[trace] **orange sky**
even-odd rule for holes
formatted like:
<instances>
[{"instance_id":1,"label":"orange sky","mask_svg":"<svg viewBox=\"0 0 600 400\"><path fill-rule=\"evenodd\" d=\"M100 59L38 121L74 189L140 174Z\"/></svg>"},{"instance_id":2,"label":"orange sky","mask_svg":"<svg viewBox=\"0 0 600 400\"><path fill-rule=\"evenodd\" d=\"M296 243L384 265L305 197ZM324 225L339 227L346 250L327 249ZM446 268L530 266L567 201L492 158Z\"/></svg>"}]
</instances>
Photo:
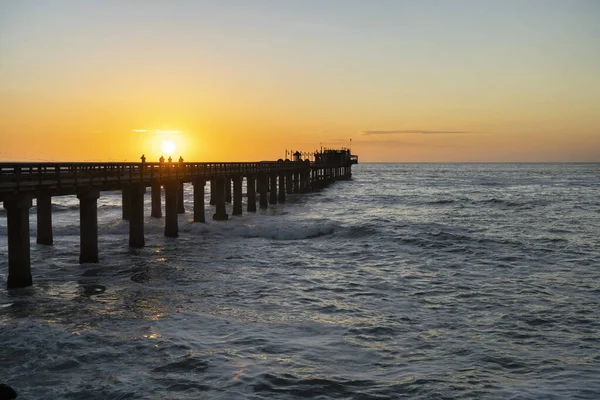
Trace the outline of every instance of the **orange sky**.
<instances>
[{"instance_id":1,"label":"orange sky","mask_svg":"<svg viewBox=\"0 0 600 400\"><path fill-rule=\"evenodd\" d=\"M286 149L313 151L323 143L323 147L350 147L364 161L600 161L600 54L596 48L600 30L600 6L595 1L487 2L460 0L442 5L436 2L358 1L204 2L180 0L174 3L147 1L143 5L109 1L100 3L73 1L38 2L26 1L0 3L0 161L137 161L143 152L149 161L158 159L162 140L172 140L177 146L174 157L183 156L186 161L245 161L283 158Z\"/></svg>"}]
</instances>

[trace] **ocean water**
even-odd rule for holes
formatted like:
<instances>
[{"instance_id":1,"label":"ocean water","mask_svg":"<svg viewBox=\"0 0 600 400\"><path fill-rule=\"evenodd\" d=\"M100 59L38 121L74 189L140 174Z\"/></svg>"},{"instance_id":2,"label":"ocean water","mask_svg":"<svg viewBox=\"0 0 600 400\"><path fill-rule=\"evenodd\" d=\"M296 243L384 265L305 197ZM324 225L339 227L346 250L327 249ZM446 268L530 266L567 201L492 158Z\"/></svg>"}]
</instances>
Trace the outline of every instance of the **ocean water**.
<instances>
[{"instance_id":1,"label":"ocean water","mask_svg":"<svg viewBox=\"0 0 600 400\"><path fill-rule=\"evenodd\" d=\"M150 218L148 192L145 249L128 248L128 223L121 220L120 194L104 191L99 201L100 264L79 265L78 207L75 196L54 198L54 246L35 245L35 207L31 209L33 287L6 291L7 257L6 214L0 210L0 382L12 385L26 399L600 399L600 164L361 164L353 167L353 180L338 182L320 192L288 196L288 202L223 222L211 221L212 209L207 206L207 224L192 223L191 187L187 187L186 214L179 216L180 238L163 237L163 221Z\"/></svg>"}]
</instances>

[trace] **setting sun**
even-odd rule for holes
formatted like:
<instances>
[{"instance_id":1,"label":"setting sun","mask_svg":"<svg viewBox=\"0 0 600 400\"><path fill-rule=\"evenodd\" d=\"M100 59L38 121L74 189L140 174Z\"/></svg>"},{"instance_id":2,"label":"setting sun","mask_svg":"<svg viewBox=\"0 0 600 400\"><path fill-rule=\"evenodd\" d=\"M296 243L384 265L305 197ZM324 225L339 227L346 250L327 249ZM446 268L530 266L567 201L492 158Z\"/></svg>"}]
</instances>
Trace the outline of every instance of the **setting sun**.
<instances>
[{"instance_id":1,"label":"setting sun","mask_svg":"<svg viewBox=\"0 0 600 400\"><path fill-rule=\"evenodd\" d=\"M176 146L174 142L170 140L163 140L161 144L161 150L168 155L172 155L174 152L176 148Z\"/></svg>"}]
</instances>

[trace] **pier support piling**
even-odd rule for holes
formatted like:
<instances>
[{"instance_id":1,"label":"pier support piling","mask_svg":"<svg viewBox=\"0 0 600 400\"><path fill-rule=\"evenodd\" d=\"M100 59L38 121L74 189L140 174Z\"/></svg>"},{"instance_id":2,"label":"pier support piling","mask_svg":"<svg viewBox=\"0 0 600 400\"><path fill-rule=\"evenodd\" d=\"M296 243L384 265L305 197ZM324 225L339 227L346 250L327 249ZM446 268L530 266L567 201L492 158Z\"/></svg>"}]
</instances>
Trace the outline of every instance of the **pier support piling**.
<instances>
[{"instance_id":1,"label":"pier support piling","mask_svg":"<svg viewBox=\"0 0 600 400\"><path fill-rule=\"evenodd\" d=\"M32 280L30 262L30 243L29 220L29 210L32 205L32 198L29 196L18 196L12 199L4 201L4 207L7 211L8 256L8 271L7 288L20 288L32 285Z\"/></svg>"},{"instance_id":2,"label":"pier support piling","mask_svg":"<svg viewBox=\"0 0 600 400\"><path fill-rule=\"evenodd\" d=\"M286 199L285 186L285 174L280 174L279 177L279 183L278 192L279 190L278 197L278 201L281 203L285 203Z\"/></svg>"},{"instance_id":3,"label":"pier support piling","mask_svg":"<svg viewBox=\"0 0 600 400\"><path fill-rule=\"evenodd\" d=\"M269 182L269 177L268 175L263 173L259 175L258 180L259 178L259 197L260 195L259 207L262 209L267 209L268 205L268 201L267 194Z\"/></svg>"},{"instance_id":4,"label":"pier support piling","mask_svg":"<svg viewBox=\"0 0 600 400\"><path fill-rule=\"evenodd\" d=\"M130 210L130 191L129 187L123 187L122 190L122 219L125 220L129 220L131 215Z\"/></svg>"},{"instance_id":5,"label":"pier support piling","mask_svg":"<svg viewBox=\"0 0 600 400\"><path fill-rule=\"evenodd\" d=\"M300 183L299 192L302 193L306 193L307 191L307 173L306 171L302 171L301 173L300 171Z\"/></svg>"},{"instance_id":6,"label":"pier support piling","mask_svg":"<svg viewBox=\"0 0 600 400\"><path fill-rule=\"evenodd\" d=\"M277 192L277 175L275 174L271 174L270 177L270 185L269 203L272 204L277 204L277 197L278 199Z\"/></svg>"},{"instance_id":7,"label":"pier support piling","mask_svg":"<svg viewBox=\"0 0 600 400\"><path fill-rule=\"evenodd\" d=\"M98 235L97 212L97 201L99 197L99 189L91 189L84 192L80 192L76 195L80 201L80 252L79 263L99 263L98 250Z\"/></svg>"},{"instance_id":8,"label":"pier support piling","mask_svg":"<svg viewBox=\"0 0 600 400\"><path fill-rule=\"evenodd\" d=\"M299 179L300 173L298 172L294 172L293 177L293 193L297 194L298 192L299 194Z\"/></svg>"},{"instance_id":9,"label":"pier support piling","mask_svg":"<svg viewBox=\"0 0 600 400\"><path fill-rule=\"evenodd\" d=\"M210 197L209 204L211 205L215 205L215 199L216 185L216 181L214 177L210 179Z\"/></svg>"},{"instance_id":10,"label":"pier support piling","mask_svg":"<svg viewBox=\"0 0 600 400\"><path fill-rule=\"evenodd\" d=\"M250 212L256 212L256 181L255 176L251 175L247 177L247 183L246 181L247 189L247 211Z\"/></svg>"},{"instance_id":11,"label":"pier support piling","mask_svg":"<svg viewBox=\"0 0 600 400\"><path fill-rule=\"evenodd\" d=\"M151 188L151 217L158 218L162 218L161 189L161 184L158 182L153 182Z\"/></svg>"},{"instance_id":12,"label":"pier support piling","mask_svg":"<svg viewBox=\"0 0 600 400\"><path fill-rule=\"evenodd\" d=\"M293 192L292 179L293 173L289 172L287 173L286 174L286 193L288 194L292 194Z\"/></svg>"},{"instance_id":13,"label":"pier support piling","mask_svg":"<svg viewBox=\"0 0 600 400\"><path fill-rule=\"evenodd\" d=\"M40 193L36 199L37 217L37 244L48 245L53 245L52 217L51 195L46 193Z\"/></svg>"},{"instance_id":14,"label":"pier support piling","mask_svg":"<svg viewBox=\"0 0 600 400\"><path fill-rule=\"evenodd\" d=\"M232 201L232 182L231 178L226 178L225 181L225 202L227 203L231 203Z\"/></svg>"},{"instance_id":15,"label":"pier support piling","mask_svg":"<svg viewBox=\"0 0 600 400\"><path fill-rule=\"evenodd\" d=\"M215 213L213 216L213 220L217 220L219 221L228 219L228 214L226 213L225 196L226 186L226 182L230 182L229 180L223 177L216 178L215 187Z\"/></svg>"},{"instance_id":16,"label":"pier support piling","mask_svg":"<svg viewBox=\"0 0 600 400\"><path fill-rule=\"evenodd\" d=\"M200 222L204 223L205 221L204 191L205 186L206 182L204 178L197 178L193 181L194 195L194 222Z\"/></svg>"},{"instance_id":17,"label":"pier support piling","mask_svg":"<svg viewBox=\"0 0 600 400\"><path fill-rule=\"evenodd\" d=\"M232 215L242 215L242 176L234 176L233 179L233 204Z\"/></svg>"},{"instance_id":18,"label":"pier support piling","mask_svg":"<svg viewBox=\"0 0 600 400\"><path fill-rule=\"evenodd\" d=\"M184 200L184 184L183 182L179 182L178 194L177 199L177 213L179 214L183 214L185 213Z\"/></svg>"},{"instance_id":19,"label":"pier support piling","mask_svg":"<svg viewBox=\"0 0 600 400\"><path fill-rule=\"evenodd\" d=\"M142 248L145 246L144 229L144 196L146 189L144 184L133 184L130 188L130 209L131 215L129 229L129 247Z\"/></svg>"},{"instance_id":20,"label":"pier support piling","mask_svg":"<svg viewBox=\"0 0 600 400\"><path fill-rule=\"evenodd\" d=\"M170 181L164 184L165 192L165 227L164 236L169 237L178 237L178 228L177 205L177 200L179 188L178 182Z\"/></svg>"}]
</instances>

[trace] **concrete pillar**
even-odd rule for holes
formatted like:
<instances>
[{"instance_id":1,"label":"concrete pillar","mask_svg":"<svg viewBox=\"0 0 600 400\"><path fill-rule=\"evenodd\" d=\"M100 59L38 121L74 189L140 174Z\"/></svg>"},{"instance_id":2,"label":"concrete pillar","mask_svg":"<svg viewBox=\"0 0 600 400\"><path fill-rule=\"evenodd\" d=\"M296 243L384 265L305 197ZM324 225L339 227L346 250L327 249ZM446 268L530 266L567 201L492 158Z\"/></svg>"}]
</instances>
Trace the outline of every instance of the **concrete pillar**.
<instances>
[{"instance_id":1,"label":"concrete pillar","mask_svg":"<svg viewBox=\"0 0 600 400\"><path fill-rule=\"evenodd\" d=\"M162 218L161 190L161 184L158 182L153 182L151 189L151 216L155 218Z\"/></svg>"},{"instance_id":2,"label":"concrete pillar","mask_svg":"<svg viewBox=\"0 0 600 400\"><path fill-rule=\"evenodd\" d=\"M260 200L259 207L262 209L267 209L268 205L268 201L267 194L269 177L266 173L261 173L258 178L259 178L259 190Z\"/></svg>"},{"instance_id":3,"label":"concrete pillar","mask_svg":"<svg viewBox=\"0 0 600 400\"><path fill-rule=\"evenodd\" d=\"M321 187L321 172L322 170L320 168L315 171L315 185L316 189L320 189Z\"/></svg>"},{"instance_id":4,"label":"concrete pillar","mask_svg":"<svg viewBox=\"0 0 600 400\"><path fill-rule=\"evenodd\" d=\"M242 176L235 176L233 179L233 204L232 215L242 215Z\"/></svg>"},{"instance_id":5,"label":"concrete pillar","mask_svg":"<svg viewBox=\"0 0 600 400\"><path fill-rule=\"evenodd\" d=\"M165 225L164 236L169 237L178 237L178 229L177 206L177 200L179 188L179 183L176 181L169 181L164 184L165 192Z\"/></svg>"},{"instance_id":6,"label":"concrete pillar","mask_svg":"<svg viewBox=\"0 0 600 400\"><path fill-rule=\"evenodd\" d=\"M184 202L184 184L183 182L179 182L178 192L177 201L177 213L179 214L183 214L185 213Z\"/></svg>"},{"instance_id":7,"label":"concrete pillar","mask_svg":"<svg viewBox=\"0 0 600 400\"><path fill-rule=\"evenodd\" d=\"M214 177L210 179L210 197L209 204L211 205L215 205L215 201L216 183L216 177L215 179Z\"/></svg>"},{"instance_id":8,"label":"concrete pillar","mask_svg":"<svg viewBox=\"0 0 600 400\"><path fill-rule=\"evenodd\" d=\"M4 201L4 207L7 211L8 256L8 271L7 288L20 288L32 285L32 280L30 264L30 246L29 223L29 210L32 205L32 197L20 195L12 199Z\"/></svg>"},{"instance_id":9,"label":"concrete pillar","mask_svg":"<svg viewBox=\"0 0 600 400\"><path fill-rule=\"evenodd\" d=\"M205 222L204 192L204 189L206 182L203 178L197 178L193 181L194 195L194 222Z\"/></svg>"},{"instance_id":10,"label":"concrete pillar","mask_svg":"<svg viewBox=\"0 0 600 400\"><path fill-rule=\"evenodd\" d=\"M281 173L279 176L279 186L278 201L281 203L285 203L286 199L285 188L285 174Z\"/></svg>"},{"instance_id":11,"label":"concrete pillar","mask_svg":"<svg viewBox=\"0 0 600 400\"><path fill-rule=\"evenodd\" d=\"M125 220L129 220L130 218L130 196L129 187L126 187L122 188L122 219Z\"/></svg>"},{"instance_id":12,"label":"concrete pillar","mask_svg":"<svg viewBox=\"0 0 600 400\"><path fill-rule=\"evenodd\" d=\"M310 192L311 190L310 183L311 185L310 176L310 170L308 170L304 172L304 180L305 178L304 185L304 191L306 192Z\"/></svg>"},{"instance_id":13,"label":"concrete pillar","mask_svg":"<svg viewBox=\"0 0 600 400\"><path fill-rule=\"evenodd\" d=\"M299 193L305 193L306 191L306 171L301 171L299 174Z\"/></svg>"},{"instance_id":14,"label":"concrete pillar","mask_svg":"<svg viewBox=\"0 0 600 400\"><path fill-rule=\"evenodd\" d=\"M247 183L247 201L248 199L247 210L249 212L256 212L256 180L254 176L251 175L246 178L247 180L246 185Z\"/></svg>"},{"instance_id":15,"label":"concrete pillar","mask_svg":"<svg viewBox=\"0 0 600 400\"><path fill-rule=\"evenodd\" d=\"M295 193L299 193L299 172L294 172L293 185L293 192Z\"/></svg>"},{"instance_id":16,"label":"concrete pillar","mask_svg":"<svg viewBox=\"0 0 600 400\"><path fill-rule=\"evenodd\" d=\"M231 178L226 178L225 181L225 202L227 203L231 203L232 201L232 182Z\"/></svg>"},{"instance_id":17,"label":"concrete pillar","mask_svg":"<svg viewBox=\"0 0 600 400\"><path fill-rule=\"evenodd\" d=\"M293 188L292 184L293 179L292 178L293 174L291 172L287 172L289 173L286 173L286 190L287 194L292 194L293 192Z\"/></svg>"},{"instance_id":18,"label":"concrete pillar","mask_svg":"<svg viewBox=\"0 0 600 400\"><path fill-rule=\"evenodd\" d=\"M130 202L131 210L130 208L131 215L129 227L129 247L141 248L145 246L144 229L144 196L146 189L144 184L137 183L139 184L133 184L130 188Z\"/></svg>"},{"instance_id":19,"label":"concrete pillar","mask_svg":"<svg viewBox=\"0 0 600 400\"><path fill-rule=\"evenodd\" d=\"M80 201L80 252L79 263L98 263L99 259L98 254L98 236L97 213L97 201L99 197L99 190L95 189L91 189L87 191L78 193L77 196ZM127 190L129 198L129 191Z\"/></svg>"},{"instance_id":20,"label":"concrete pillar","mask_svg":"<svg viewBox=\"0 0 600 400\"><path fill-rule=\"evenodd\" d=\"M269 203L272 204L277 204L277 175L275 174L271 174L270 177L270 186Z\"/></svg>"},{"instance_id":21,"label":"concrete pillar","mask_svg":"<svg viewBox=\"0 0 600 400\"><path fill-rule=\"evenodd\" d=\"M213 216L213 220L228 220L228 215L226 212L225 199L226 183L230 180L223 177L216 178L215 189L215 204L216 208L215 213Z\"/></svg>"},{"instance_id":22,"label":"concrete pillar","mask_svg":"<svg viewBox=\"0 0 600 400\"><path fill-rule=\"evenodd\" d=\"M40 193L38 196L36 201L37 205L37 244L52 245L53 243L52 218L51 195L44 193L45 194Z\"/></svg>"}]
</instances>

